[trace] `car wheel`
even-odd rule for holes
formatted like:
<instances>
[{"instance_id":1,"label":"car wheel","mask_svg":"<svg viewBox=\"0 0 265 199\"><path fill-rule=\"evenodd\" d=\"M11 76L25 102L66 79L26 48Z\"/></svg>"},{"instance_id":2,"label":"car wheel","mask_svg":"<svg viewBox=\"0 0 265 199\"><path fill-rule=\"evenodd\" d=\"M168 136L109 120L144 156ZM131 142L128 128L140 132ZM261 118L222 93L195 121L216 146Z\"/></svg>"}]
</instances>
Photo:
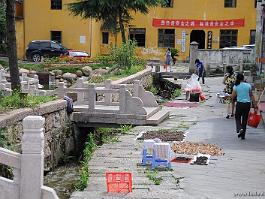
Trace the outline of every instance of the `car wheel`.
<instances>
[{"instance_id":1,"label":"car wheel","mask_svg":"<svg viewBox=\"0 0 265 199\"><path fill-rule=\"evenodd\" d=\"M32 55L32 61L35 62L40 62L41 60L41 55L37 53L36 53Z\"/></svg>"}]
</instances>

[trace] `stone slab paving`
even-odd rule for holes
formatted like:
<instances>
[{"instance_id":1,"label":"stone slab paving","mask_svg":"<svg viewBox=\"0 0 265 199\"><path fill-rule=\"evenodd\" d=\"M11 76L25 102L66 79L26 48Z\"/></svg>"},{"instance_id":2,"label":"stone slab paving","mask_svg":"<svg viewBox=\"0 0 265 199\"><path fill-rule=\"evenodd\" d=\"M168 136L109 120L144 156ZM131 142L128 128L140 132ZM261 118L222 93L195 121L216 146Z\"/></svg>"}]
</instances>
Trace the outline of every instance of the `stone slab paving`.
<instances>
[{"instance_id":1,"label":"stone slab paving","mask_svg":"<svg viewBox=\"0 0 265 199\"><path fill-rule=\"evenodd\" d=\"M135 127L129 135L125 135L120 138L121 142L110 144L105 144L97 150L89 164L91 173L90 180L87 189L82 192L76 192L72 194L71 199L109 199L113 198L154 199L215 199L250 198L265 198L265 128L261 125L256 129L248 128L246 138L244 141L238 139L235 130L235 124L234 119L225 119L225 106L216 101L215 93L223 89L222 78L208 78L203 88L206 94L209 99L196 108L182 109L171 107L163 107L171 111L170 118L156 127L151 127L141 126ZM162 181L160 185L156 185L146 177L146 167L136 166L141 160L142 141L136 141L135 137L139 132L149 130L157 130L163 128L182 128L187 125L191 126L188 130L186 141L200 142L216 144L224 150L225 156L219 156L211 157L210 164L206 166L183 164L172 163L173 171L164 171L158 172L158 177L162 177ZM104 176L106 171L131 171L133 174L133 192L125 195L106 194L106 187L105 178ZM259 197L249 196L249 192L254 194L258 193L264 195ZM245 194L245 197L236 194Z\"/></svg>"}]
</instances>

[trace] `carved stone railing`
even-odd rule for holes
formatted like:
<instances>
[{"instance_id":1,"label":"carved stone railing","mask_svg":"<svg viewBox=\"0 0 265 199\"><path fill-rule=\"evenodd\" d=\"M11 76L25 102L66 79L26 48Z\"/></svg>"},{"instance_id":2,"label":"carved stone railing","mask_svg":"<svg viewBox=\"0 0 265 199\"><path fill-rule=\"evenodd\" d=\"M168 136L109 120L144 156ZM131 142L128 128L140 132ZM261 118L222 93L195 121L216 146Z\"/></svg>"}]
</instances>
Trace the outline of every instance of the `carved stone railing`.
<instances>
[{"instance_id":1,"label":"carved stone railing","mask_svg":"<svg viewBox=\"0 0 265 199\"><path fill-rule=\"evenodd\" d=\"M23 121L23 129L24 133L22 139L22 154L16 153L6 149L0 147L0 163L8 166L13 169L13 180L8 179L0 176L0 191L1 189L0 199L58 199L58 198L54 190L48 187L43 186L44 164L44 134L43 136L45 118L39 116L27 116Z\"/></svg>"},{"instance_id":2,"label":"carved stone railing","mask_svg":"<svg viewBox=\"0 0 265 199\"><path fill-rule=\"evenodd\" d=\"M67 88L63 82L58 84L58 88L53 92L60 97L63 97L69 93L75 93L77 96L76 105L87 105L90 113L98 112L103 113L109 113L132 114L138 114L145 115L146 113L144 107L159 107L154 96L151 92L145 90L141 84L139 80L135 80L133 84L112 84L112 80L107 80L102 84L88 84L84 79L80 78L74 87ZM118 108L107 109L100 109L96 107L97 105L110 106L118 106Z\"/></svg>"},{"instance_id":3,"label":"carved stone railing","mask_svg":"<svg viewBox=\"0 0 265 199\"><path fill-rule=\"evenodd\" d=\"M3 95L7 96L12 94L11 85L11 83L6 80L7 75L8 76L5 70L3 69L1 69L0 72L0 91L1 91Z\"/></svg>"}]
</instances>

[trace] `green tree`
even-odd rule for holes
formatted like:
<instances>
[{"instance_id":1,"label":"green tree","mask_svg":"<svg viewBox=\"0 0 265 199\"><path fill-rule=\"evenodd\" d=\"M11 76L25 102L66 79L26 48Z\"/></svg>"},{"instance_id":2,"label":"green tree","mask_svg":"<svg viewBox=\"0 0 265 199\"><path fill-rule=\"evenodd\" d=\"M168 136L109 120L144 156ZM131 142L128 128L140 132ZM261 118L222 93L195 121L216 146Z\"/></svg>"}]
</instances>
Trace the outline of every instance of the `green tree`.
<instances>
[{"instance_id":1,"label":"green tree","mask_svg":"<svg viewBox=\"0 0 265 199\"><path fill-rule=\"evenodd\" d=\"M149 10L148 8L152 6L156 6L164 4L165 0L108 0L78 0L78 2L70 3L69 6L70 11L76 16L78 15L84 18L92 18L98 20L102 20L103 26L107 24L111 26L113 30L121 32L123 42L126 42L125 28L128 23L133 19L131 15L132 11L139 12L143 14L147 14Z\"/></svg>"},{"instance_id":2,"label":"green tree","mask_svg":"<svg viewBox=\"0 0 265 199\"><path fill-rule=\"evenodd\" d=\"M15 0L6 0L6 20L7 40L7 52L9 60L9 66L11 82L11 86L13 90L19 90L20 88L19 74L17 56L16 36L15 21Z\"/></svg>"},{"instance_id":3,"label":"green tree","mask_svg":"<svg viewBox=\"0 0 265 199\"><path fill-rule=\"evenodd\" d=\"M5 2L2 0L0 0L0 52L5 52L5 46L4 48L5 44L3 42L7 41L6 40L6 19L5 8L6 10Z\"/></svg>"}]
</instances>

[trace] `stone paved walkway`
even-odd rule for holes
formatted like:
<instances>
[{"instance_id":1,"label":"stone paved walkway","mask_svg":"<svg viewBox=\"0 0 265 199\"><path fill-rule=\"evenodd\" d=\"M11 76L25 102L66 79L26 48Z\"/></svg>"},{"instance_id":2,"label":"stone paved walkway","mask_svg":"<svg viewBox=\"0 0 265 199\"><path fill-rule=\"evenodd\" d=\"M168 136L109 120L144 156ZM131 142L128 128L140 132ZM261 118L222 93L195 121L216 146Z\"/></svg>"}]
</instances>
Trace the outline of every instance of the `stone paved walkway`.
<instances>
[{"instance_id":1,"label":"stone paved walkway","mask_svg":"<svg viewBox=\"0 0 265 199\"><path fill-rule=\"evenodd\" d=\"M120 138L121 142L110 144L105 144L97 150L89 164L91 173L89 184L86 190L82 192L76 192L72 194L71 199L108 199L113 198L156 199L221 199L244 198L265 198L265 130L261 124L258 129L248 128L245 141L239 140L235 131L235 123L233 119L224 119L225 109L224 105L218 103L215 97L215 93L222 90L223 86L221 82L223 78L211 78L206 80L206 86L202 87L208 97L213 96L196 108L184 109L179 109L172 107L163 107L170 110L171 114L170 118L158 126L154 127L139 126L134 128L133 132ZM157 173L163 179L160 185L156 185L146 177L146 167L136 166L141 160L141 156L142 142L134 140L136 136L139 132L152 129L171 128L181 128L188 125L191 126L188 130L186 141L202 142L216 144L224 150L225 156L212 156L209 165L205 166L172 163L173 171L165 171ZM126 195L111 195L106 193L105 171L131 171L133 174L133 192ZM254 194L258 193L264 195L259 197L249 197L249 192ZM248 195L244 197L236 194L243 194Z\"/></svg>"}]
</instances>

